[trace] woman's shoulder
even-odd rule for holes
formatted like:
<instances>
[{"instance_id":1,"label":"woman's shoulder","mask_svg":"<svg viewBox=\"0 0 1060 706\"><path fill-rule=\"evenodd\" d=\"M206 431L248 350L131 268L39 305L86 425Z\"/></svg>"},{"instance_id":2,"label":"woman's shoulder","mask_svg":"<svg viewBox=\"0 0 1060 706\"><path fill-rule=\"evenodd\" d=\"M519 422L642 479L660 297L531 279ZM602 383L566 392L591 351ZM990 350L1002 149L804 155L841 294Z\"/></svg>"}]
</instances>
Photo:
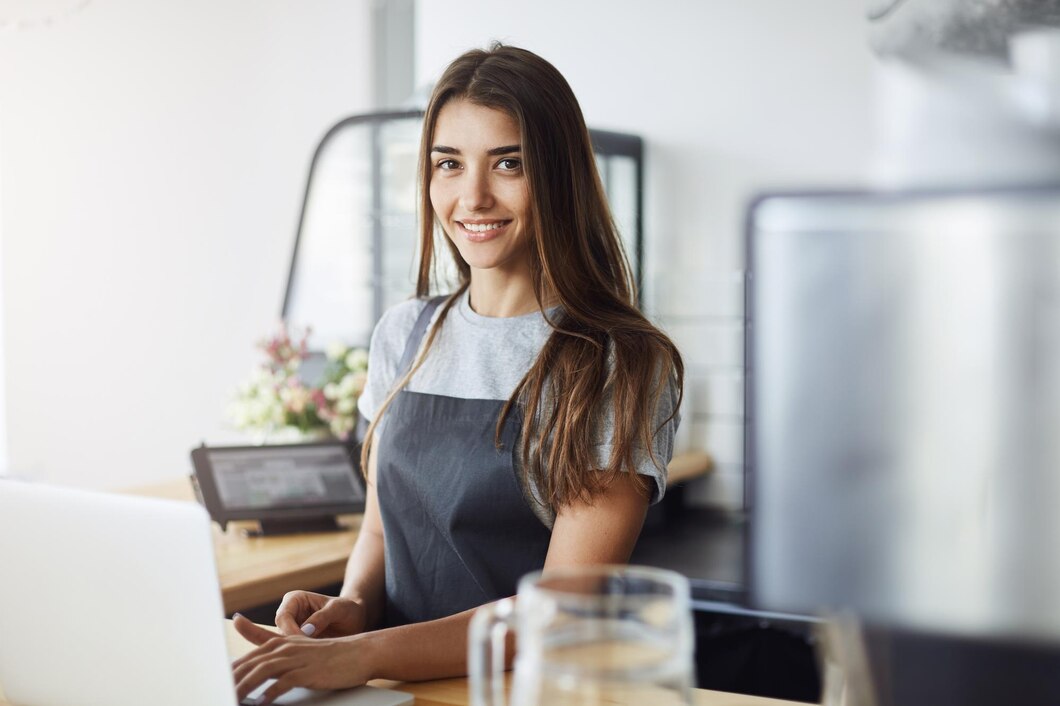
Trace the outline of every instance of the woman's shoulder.
<instances>
[{"instance_id":1,"label":"woman's shoulder","mask_svg":"<svg viewBox=\"0 0 1060 706\"><path fill-rule=\"evenodd\" d=\"M391 361L395 364L400 356L420 314L429 300L417 298L412 298L396 304L385 311L375 326L370 345L370 366L374 361L377 365L385 361Z\"/></svg>"},{"instance_id":2,"label":"woman's shoulder","mask_svg":"<svg viewBox=\"0 0 1060 706\"><path fill-rule=\"evenodd\" d=\"M376 326L376 331L385 330L404 330L406 335L411 332L417 318L427 304L429 300L424 298L411 298L392 306L383 313Z\"/></svg>"}]
</instances>

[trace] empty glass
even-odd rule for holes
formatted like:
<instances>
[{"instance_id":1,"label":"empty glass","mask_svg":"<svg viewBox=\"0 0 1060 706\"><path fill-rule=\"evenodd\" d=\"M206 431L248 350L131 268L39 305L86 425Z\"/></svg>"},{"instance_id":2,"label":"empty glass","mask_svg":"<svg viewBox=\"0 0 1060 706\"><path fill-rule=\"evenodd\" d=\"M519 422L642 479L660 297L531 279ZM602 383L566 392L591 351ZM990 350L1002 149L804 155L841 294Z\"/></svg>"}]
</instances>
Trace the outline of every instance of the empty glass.
<instances>
[{"instance_id":1,"label":"empty glass","mask_svg":"<svg viewBox=\"0 0 1060 706\"><path fill-rule=\"evenodd\" d=\"M505 641L510 630L516 633L517 646L511 693L512 706L588 706L600 704L650 704L662 706L691 704L693 680L693 639L688 580L672 571L630 566L604 566L562 569L528 575L521 580L516 599L506 599L479 609L471 621L469 652L471 706L497 706L506 703L503 674Z\"/></svg>"}]
</instances>

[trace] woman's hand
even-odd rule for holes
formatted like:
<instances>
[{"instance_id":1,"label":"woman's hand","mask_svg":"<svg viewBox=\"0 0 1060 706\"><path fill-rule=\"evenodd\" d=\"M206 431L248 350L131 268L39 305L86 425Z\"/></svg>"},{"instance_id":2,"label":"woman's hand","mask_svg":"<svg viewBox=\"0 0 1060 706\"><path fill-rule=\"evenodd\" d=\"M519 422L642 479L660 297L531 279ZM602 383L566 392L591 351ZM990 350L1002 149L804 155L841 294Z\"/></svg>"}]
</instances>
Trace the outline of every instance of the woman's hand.
<instances>
[{"instance_id":1,"label":"woman's hand","mask_svg":"<svg viewBox=\"0 0 1060 706\"><path fill-rule=\"evenodd\" d=\"M339 597L333 597L305 591L293 591L286 593L276 613L275 624L282 634L289 636L309 636L321 638L329 638L353 635L364 631L366 626L366 612L361 604L350 599Z\"/></svg>"},{"instance_id":2,"label":"woman's hand","mask_svg":"<svg viewBox=\"0 0 1060 706\"><path fill-rule=\"evenodd\" d=\"M283 636L256 625L243 616L236 615L233 620L234 626L241 635L258 647L233 663L233 674L239 703L269 678L277 680L263 694L263 703L268 704L294 687L331 690L349 688L362 685L371 677L363 635L329 639L311 639L301 635Z\"/></svg>"}]
</instances>

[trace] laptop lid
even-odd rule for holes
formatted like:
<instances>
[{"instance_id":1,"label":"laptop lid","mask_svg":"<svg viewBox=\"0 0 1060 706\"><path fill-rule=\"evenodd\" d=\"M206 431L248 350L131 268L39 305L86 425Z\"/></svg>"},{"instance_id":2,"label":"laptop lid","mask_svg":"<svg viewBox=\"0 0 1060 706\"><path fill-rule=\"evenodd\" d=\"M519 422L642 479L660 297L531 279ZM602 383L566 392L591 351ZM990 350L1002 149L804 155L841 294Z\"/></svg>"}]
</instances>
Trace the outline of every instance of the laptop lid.
<instances>
[{"instance_id":1,"label":"laptop lid","mask_svg":"<svg viewBox=\"0 0 1060 706\"><path fill-rule=\"evenodd\" d=\"M215 566L209 517L201 507L192 503L93 492L0 480L0 691L9 702L26 706L235 706L235 692L225 637L223 607ZM276 704L316 706L399 706L414 702L411 694L366 686L332 693L297 688L277 699Z\"/></svg>"},{"instance_id":2,"label":"laptop lid","mask_svg":"<svg viewBox=\"0 0 1060 706\"><path fill-rule=\"evenodd\" d=\"M204 509L194 504L1 481L0 490L0 614L0 684L7 699L25 706L136 706L235 705L234 687L225 645L222 603L215 568L209 521Z\"/></svg>"}]
</instances>

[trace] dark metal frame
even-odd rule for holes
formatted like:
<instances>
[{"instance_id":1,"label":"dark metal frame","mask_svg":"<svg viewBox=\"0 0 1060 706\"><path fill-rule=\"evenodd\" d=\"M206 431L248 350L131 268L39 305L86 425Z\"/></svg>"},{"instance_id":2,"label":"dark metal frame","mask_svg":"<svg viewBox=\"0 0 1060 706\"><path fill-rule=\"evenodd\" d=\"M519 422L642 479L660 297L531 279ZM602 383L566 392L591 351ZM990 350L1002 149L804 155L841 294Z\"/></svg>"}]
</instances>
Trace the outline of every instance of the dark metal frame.
<instances>
[{"instance_id":1,"label":"dark metal frame","mask_svg":"<svg viewBox=\"0 0 1060 706\"><path fill-rule=\"evenodd\" d=\"M634 222L634 250L635 258L634 274L639 302L643 293L643 263L644 177L644 140L636 135L591 129L589 131L595 152L605 156L624 156L634 159L636 166L636 175L635 198L636 210ZM605 182L610 182L609 174L604 174Z\"/></svg>"},{"instance_id":2,"label":"dark metal frame","mask_svg":"<svg viewBox=\"0 0 1060 706\"><path fill-rule=\"evenodd\" d=\"M417 110L385 112L351 116L340 121L327 130L318 143L309 165L303 197L283 300L281 314L286 319L289 309L292 289L306 213L306 209L318 161L325 147L335 135L351 125L368 124L372 129L371 143L372 155L372 208L378 213L381 209L382 190L381 155L379 151L379 129L382 124L391 120L423 117L423 111ZM373 220L372 234L373 256L373 272L379 272L381 268L382 221L379 217ZM373 283L373 305L375 309L381 308L381 282L377 277ZM372 311L377 320L382 315L382 311Z\"/></svg>"}]
</instances>

